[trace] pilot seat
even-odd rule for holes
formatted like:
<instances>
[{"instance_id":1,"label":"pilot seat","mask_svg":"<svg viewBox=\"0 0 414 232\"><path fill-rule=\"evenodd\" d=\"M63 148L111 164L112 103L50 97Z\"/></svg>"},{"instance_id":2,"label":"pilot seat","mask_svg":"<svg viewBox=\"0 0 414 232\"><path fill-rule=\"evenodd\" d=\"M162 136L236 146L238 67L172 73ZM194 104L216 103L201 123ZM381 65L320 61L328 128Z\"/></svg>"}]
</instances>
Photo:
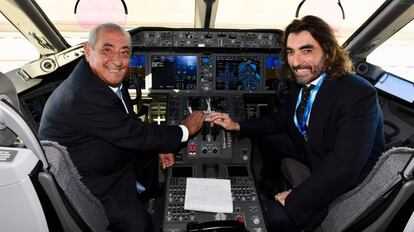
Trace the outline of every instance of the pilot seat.
<instances>
[{"instance_id":1,"label":"pilot seat","mask_svg":"<svg viewBox=\"0 0 414 232\"><path fill-rule=\"evenodd\" d=\"M81 181L78 173L71 160L66 148L54 142L48 141L39 142L35 135L15 106L18 106L17 95L13 85L3 73L0 77L0 187L0 231L30 231L34 232L57 231L107 231L109 223L102 205L89 191Z\"/></svg>"}]
</instances>

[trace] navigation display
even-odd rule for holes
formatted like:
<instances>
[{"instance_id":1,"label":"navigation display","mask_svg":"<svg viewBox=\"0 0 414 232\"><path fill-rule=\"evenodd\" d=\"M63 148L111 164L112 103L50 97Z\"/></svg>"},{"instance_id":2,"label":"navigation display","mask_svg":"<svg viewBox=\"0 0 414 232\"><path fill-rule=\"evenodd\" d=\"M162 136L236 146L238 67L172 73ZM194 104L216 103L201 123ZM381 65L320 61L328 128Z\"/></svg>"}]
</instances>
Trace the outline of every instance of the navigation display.
<instances>
[{"instance_id":1,"label":"navigation display","mask_svg":"<svg viewBox=\"0 0 414 232\"><path fill-rule=\"evenodd\" d=\"M280 80L282 75L282 70L281 72L282 66L282 62L280 56L276 55L271 55L273 56L267 56L265 59L265 90L275 90L277 80Z\"/></svg>"},{"instance_id":2,"label":"navigation display","mask_svg":"<svg viewBox=\"0 0 414 232\"><path fill-rule=\"evenodd\" d=\"M152 84L152 89L168 90L172 89L185 90L197 90L197 55L151 55L151 62Z\"/></svg>"},{"instance_id":3,"label":"navigation display","mask_svg":"<svg viewBox=\"0 0 414 232\"><path fill-rule=\"evenodd\" d=\"M129 81L132 83L129 83L129 89L130 87L131 89L134 84L133 82L138 82L141 89L145 89L145 80L146 72L145 68L146 64L146 56L141 54L133 54L130 59L129 68Z\"/></svg>"},{"instance_id":4,"label":"navigation display","mask_svg":"<svg viewBox=\"0 0 414 232\"><path fill-rule=\"evenodd\" d=\"M251 91L260 91L261 71L261 56L240 56L222 55L220 56L216 56L216 90L228 90Z\"/></svg>"}]
</instances>

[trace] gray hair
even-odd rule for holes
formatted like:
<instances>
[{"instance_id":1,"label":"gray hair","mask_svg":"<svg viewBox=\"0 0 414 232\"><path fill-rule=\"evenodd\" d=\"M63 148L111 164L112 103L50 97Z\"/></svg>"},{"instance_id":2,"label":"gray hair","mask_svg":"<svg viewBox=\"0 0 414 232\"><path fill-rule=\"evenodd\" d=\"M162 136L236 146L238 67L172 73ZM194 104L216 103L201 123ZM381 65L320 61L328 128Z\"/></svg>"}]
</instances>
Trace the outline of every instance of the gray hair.
<instances>
[{"instance_id":1,"label":"gray hair","mask_svg":"<svg viewBox=\"0 0 414 232\"><path fill-rule=\"evenodd\" d=\"M118 25L113 23L103 23L105 24L101 24L92 29L89 34L88 43L91 48L94 48L95 45L97 40L97 36L100 31L106 29L110 29L119 31L123 33L128 40L129 42L129 47L132 47L131 41L131 37L129 33L125 29Z\"/></svg>"}]
</instances>

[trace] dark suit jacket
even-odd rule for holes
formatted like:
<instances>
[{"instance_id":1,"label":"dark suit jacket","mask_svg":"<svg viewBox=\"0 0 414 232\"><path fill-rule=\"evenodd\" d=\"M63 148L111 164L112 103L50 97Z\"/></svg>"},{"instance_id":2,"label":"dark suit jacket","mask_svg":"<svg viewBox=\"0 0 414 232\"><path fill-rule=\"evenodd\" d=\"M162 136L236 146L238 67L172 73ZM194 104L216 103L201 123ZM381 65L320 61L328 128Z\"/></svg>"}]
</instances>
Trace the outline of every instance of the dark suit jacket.
<instances>
[{"instance_id":1,"label":"dark suit jacket","mask_svg":"<svg viewBox=\"0 0 414 232\"><path fill-rule=\"evenodd\" d=\"M319 223L326 214L328 205L336 198L360 182L370 170L380 154L384 151L383 120L375 88L367 81L356 75L348 75L340 79L334 79L326 78L318 92L311 111L308 128L308 143L304 140L294 123L293 117L297 100L301 86L293 82L288 100L281 110L272 117L247 121L240 123L240 135L256 136L286 131L299 152L304 153L302 161L311 169L311 176L293 190L286 199L285 208L288 215L297 225L303 225L309 219L319 212L324 212L316 217Z\"/></svg>"},{"instance_id":2,"label":"dark suit jacket","mask_svg":"<svg viewBox=\"0 0 414 232\"><path fill-rule=\"evenodd\" d=\"M159 152L175 151L179 147L183 133L179 126L161 126L142 123L137 120L133 111L129 96L125 89L123 98L128 108L130 113L126 113L123 103L112 90L90 71L89 64L83 58L68 78L55 90L46 103L43 113L38 134L40 139L55 141L67 147L73 161L82 176L82 180L95 196L102 201L107 209L123 211L127 212L129 207L133 206L132 202L136 200L135 175L133 161L135 155L142 155L149 150L155 150Z\"/></svg>"}]
</instances>

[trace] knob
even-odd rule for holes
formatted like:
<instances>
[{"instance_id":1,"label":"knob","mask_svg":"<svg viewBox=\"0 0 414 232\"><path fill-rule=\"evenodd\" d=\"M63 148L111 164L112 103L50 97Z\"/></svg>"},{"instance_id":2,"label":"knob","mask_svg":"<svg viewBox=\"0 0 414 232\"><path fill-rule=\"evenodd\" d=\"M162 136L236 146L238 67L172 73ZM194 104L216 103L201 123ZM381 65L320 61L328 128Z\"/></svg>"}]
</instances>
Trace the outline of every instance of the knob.
<instances>
[{"instance_id":1,"label":"knob","mask_svg":"<svg viewBox=\"0 0 414 232\"><path fill-rule=\"evenodd\" d=\"M260 219L257 217L256 216L253 220L253 223L257 225L258 224L260 224Z\"/></svg>"}]
</instances>

